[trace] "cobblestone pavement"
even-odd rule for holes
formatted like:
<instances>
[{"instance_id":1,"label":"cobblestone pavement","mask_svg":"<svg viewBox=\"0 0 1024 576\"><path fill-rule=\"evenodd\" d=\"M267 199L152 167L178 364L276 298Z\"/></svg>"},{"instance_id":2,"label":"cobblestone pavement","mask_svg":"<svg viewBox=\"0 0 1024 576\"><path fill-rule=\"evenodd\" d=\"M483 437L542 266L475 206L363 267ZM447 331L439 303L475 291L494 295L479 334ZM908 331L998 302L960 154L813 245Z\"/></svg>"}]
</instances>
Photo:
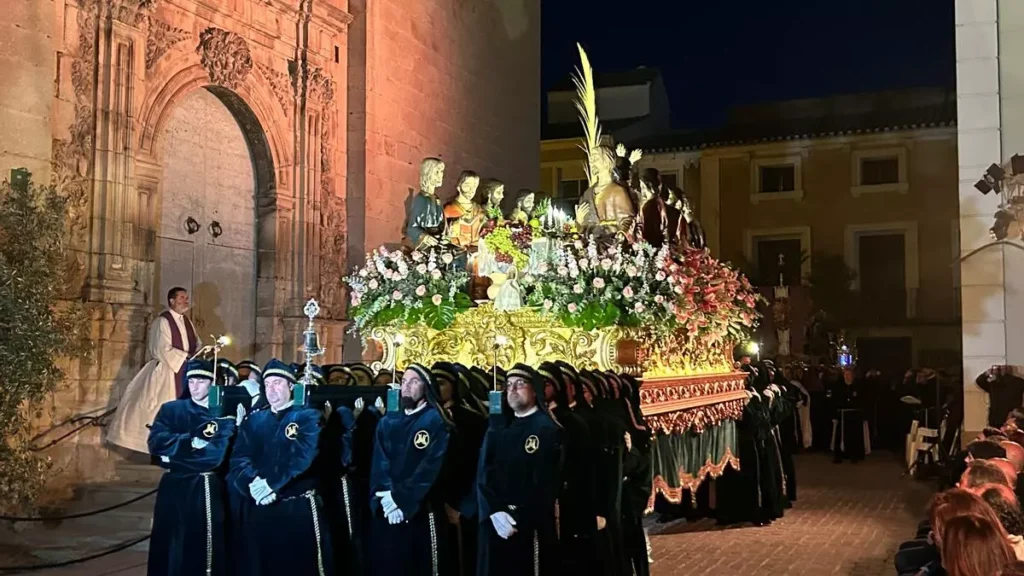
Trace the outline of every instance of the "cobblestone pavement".
<instances>
[{"instance_id":1,"label":"cobblestone pavement","mask_svg":"<svg viewBox=\"0 0 1024 576\"><path fill-rule=\"evenodd\" d=\"M899 477L903 471L898 461L889 452L877 452L860 464L833 464L827 454L797 455L798 500L783 518L766 527L743 527L717 530L710 521L661 525L652 528L653 576L745 575L834 574L856 576L890 575L894 573L892 558L899 543L913 536L934 485Z\"/></svg>"}]
</instances>

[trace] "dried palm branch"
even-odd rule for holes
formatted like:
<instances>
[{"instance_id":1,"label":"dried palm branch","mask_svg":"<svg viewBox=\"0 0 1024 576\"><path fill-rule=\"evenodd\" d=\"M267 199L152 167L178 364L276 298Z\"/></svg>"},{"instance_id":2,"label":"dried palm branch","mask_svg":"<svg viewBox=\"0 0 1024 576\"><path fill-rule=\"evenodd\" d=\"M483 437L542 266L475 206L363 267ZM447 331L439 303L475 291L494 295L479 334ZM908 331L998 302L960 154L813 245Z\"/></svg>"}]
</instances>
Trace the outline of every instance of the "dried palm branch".
<instances>
[{"instance_id":1,"label":"dried palm branch","mask_svg":"<svg viewBox=\"0 0 1024 576\"><path fill-rule=\"evenodd\" d=\"M599 147L601 136L601 129L597 114L596 91L593 70L586 52L581 45L577 44L581 59L581 66L576 69L573 79L577 93L575 103L584 132L583 141L580 147L585 153L587 160L584 167L587 174L589 185L595 185L595 175L591 173L589 160L592 153Z\"/></svg>"}]
</instances>

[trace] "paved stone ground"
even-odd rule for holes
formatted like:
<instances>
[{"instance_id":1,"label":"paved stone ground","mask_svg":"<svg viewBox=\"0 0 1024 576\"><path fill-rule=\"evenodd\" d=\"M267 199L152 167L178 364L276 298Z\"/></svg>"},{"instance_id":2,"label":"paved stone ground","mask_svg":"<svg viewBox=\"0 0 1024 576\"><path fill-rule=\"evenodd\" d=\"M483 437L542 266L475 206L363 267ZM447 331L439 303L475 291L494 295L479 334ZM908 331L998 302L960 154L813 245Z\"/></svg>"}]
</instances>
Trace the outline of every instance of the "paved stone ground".
<instances>
[{"instance_id":1,"label":"paved stone ground","mask_svg":"<svg viewBox=\"0 0 1024 576\"><path fill-rule=\"evenodd\" d=\"M902 470L897 460L885 451L871 456L863 463L833 465L827 454L810 454L797 456L798 500L782 519L764 528L747 527L716 529L709 521L655 525L652 538L655 562L651 572L655 576L698 576L832 574L855 576L892 575L891 559L898 544L912 536L933 486L900 478ZM145 576L146 553L126 551L74 567L33 572L43 576ZM0 546L0 565L23 565L39 559L5 552Z\"/></svg>"},{"instance_id":2,"label":"paved stone ground","mask_svg":"<svg viewBox=\"0 0 1024 576\"><path fill-rule=\"evenodd\" d=\"M766 527L747 527L716 529L710 521L661 525L651 530L655 563L652 567L653 576L745 575L834 574L854 576L892 575L892 557L900 543L913 535L935 485L900 477L903 468L889 452L877 452L860 464L833 464L827 454L797 455L798 500L783 518Z\"/></svg>"}]
</instances>

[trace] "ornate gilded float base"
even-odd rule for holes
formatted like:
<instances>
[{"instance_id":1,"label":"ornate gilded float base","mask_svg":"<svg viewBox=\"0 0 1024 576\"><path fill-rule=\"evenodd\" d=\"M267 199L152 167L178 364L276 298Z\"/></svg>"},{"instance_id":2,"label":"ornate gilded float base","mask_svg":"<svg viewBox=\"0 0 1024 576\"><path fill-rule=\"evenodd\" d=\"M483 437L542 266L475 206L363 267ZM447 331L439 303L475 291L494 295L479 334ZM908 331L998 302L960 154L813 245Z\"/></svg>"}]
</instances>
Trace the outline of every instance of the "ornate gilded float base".
<instances>
[{"instance_id":1,"label":"ornate gilded float base","mask_svg":"<svg viewBox=\"0 0 1024 576\"><path fill-rule=\"evenodd\" d=\"M725 420L739 420L748 397L745 391L745 372L727 372L726 373L685 376L664 376L652 377L645 374L643 387L640 393L642 409L647 420L653 431L668 434L681 432L692 429L699 432L707 427L714 426Z\"/></svg>"},{"instance_id":2,"label":"ornate gilded float base","mask_svg":"<svg viewBox=\"0 0 1024 576\"><path fill-rule=\"evenodd\" d=\"M636 351L638 330L622 327L612 327L590 331L562 326L555 319L543 316L534 309L525 308L512 312L496 311L489 302L458 315L451 327L439 331L420 325L373 329L370 338L379 342L384 356L374 369L403 368L411 363L420 363L428 366L438 361L458 362L468 366L490 367L496 364L507 368L519 362L534 366L546 361L563 360L581 369L611 370L622 373L640 374ZM494 345L501 336L505 345Z\"/></svg>"}]
</instances>

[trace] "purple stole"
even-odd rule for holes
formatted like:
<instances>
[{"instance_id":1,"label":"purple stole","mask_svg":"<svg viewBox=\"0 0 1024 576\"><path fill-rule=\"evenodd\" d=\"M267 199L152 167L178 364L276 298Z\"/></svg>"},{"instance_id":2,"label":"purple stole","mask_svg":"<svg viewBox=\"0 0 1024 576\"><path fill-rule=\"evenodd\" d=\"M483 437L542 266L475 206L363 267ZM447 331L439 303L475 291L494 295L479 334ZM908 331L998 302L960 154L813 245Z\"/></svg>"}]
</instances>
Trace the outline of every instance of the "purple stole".
<instances>
[{"instance_id":1,"label":"purple stole","mask_svg":"<svg viewBox=\"0 0 1024 576\"><path fill-rule=\"evenodd\" d=\"M188 348L184 348L184 340L180 331L170 311L166 310L159 315L166 320L169 326L172 340L172 347L178 350L185 351L189 357L195 354L198 347L198 343L194 328L188 317L183 317L186 330L186 335L188 343ZM180 398L182 393L184 383L182 378L187 362L184 362L175 375L175 398Z\"/></svg>"}]
</instances>

